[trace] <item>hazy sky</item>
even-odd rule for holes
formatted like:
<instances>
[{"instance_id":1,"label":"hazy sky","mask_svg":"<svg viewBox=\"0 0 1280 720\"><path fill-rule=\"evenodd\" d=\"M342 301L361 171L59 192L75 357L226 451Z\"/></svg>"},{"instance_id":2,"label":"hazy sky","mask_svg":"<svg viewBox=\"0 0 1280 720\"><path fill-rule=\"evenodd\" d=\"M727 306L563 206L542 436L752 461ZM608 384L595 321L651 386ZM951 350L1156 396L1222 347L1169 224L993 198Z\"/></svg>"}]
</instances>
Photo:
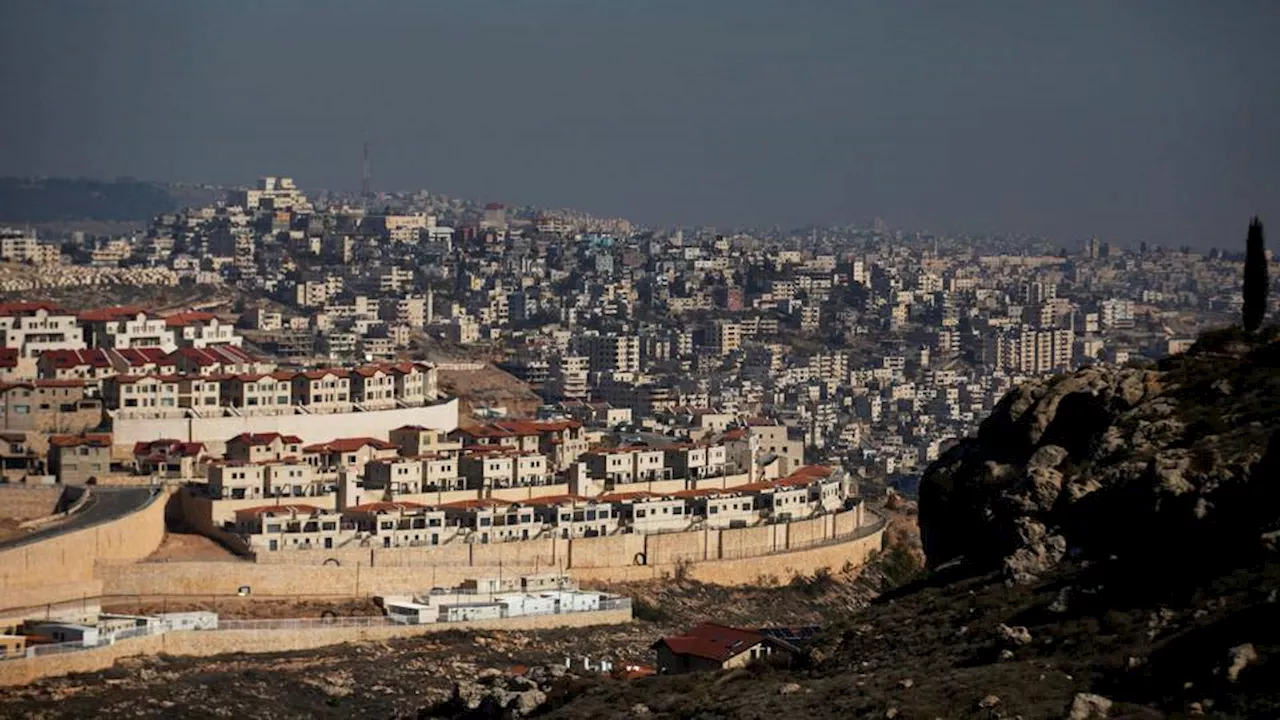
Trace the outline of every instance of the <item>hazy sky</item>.
<instances>
[{"instance_id":1,"label":"hazy sky","mask_svg":"<svg viewBox=\"0 0 1280 720\"><path fill-rule=\"evenodd\" d=\"M1280 226L1280 3L1273 0L938 1L759 0L405 0L401 2L302 0L3 0L0 11L0 175L77 175L243 183L263 174L292 174L303 187L359 188L363 134L373 141L374 189L426 189L475 199L574 207L654 223L796 225L885 219L894 226L930 230L1008 231L1051 235L1072 246L1085 236L1203 246L1241 244L1251 213Z\"/></svg>"}]
</instances>

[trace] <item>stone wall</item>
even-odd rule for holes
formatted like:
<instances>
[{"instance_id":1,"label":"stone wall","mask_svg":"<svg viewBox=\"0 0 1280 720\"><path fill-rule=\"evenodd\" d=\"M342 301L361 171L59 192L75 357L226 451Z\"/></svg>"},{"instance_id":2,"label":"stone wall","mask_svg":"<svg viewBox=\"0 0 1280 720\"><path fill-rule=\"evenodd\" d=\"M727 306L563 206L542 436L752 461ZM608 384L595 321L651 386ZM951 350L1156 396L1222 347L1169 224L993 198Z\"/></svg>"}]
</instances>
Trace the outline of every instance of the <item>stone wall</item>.
<instances>
[{"instance_id":1,"label":"stone wall","mask_svg":"<svg viewBox=\"0 0 1280 720\"><path fill-rule=\"evenodd\" d=\"M0 486L0 518L18 520L28 520L53 515L63 491L62 486L22 486L5 484Z\"/></svg>"},{"instance_id":2,"label":"stone wall","mask_svg":"<svg viewBox=\"0 0 1280 720\"><path fill-rule=\"evenodd\" d=\"M153 553L163 539L165 506L168 494L160 490L142 509L116 519L69 532L36 542L0 551L0 610L80 599L84 591L96 581L95 567L98 562L135 562Z\"/></svg>"},{"instance_id":3,"label":"stone wall","mask_svg":"<svg viewBox=\"0 0 1280 720\"><path fill-rule=\"evenodd\" d=\"M207 656L242 652L259 653L301 650L348 642L377 641L400 637L413 637L441 631L490 629L497 630L543 629L627 623L631 620L631 610L623 609L553 615L518 617L494 620L415 626L394 626L269 630L175 631L153 636L121 641L112 645L80 652L66 653L22 660L0 662L0 686L24 685L41 678L96 671L111 667L118 658L163 653L180 656Z\"/></svg>"},{"instance_id":4,"label":"stone wall","mask_svg":"<svg viewBox=\"0 0 1280 720\"><path fill-rule=\"evenodd\" d=\"M446 431L456 430L458 419L458 402L456 398L426 406L385 410L331 414L257 415L236 417L188 418L114 418L113 423L113 442L118 447L132 447L136 442L150 441L160 437L205 443L213 453L222 452L226 440L242 433L276 433L297 435L306 443L323 442L339 437L386 437L390 430L406 425L420 425Z\"/></svg>"},{"instance_id":5,"label":"stone wall","mask_svg":"<svg viewBox=\"0 0 1280 720\"><path fill-rule=\"evenodd\" d=\"M811 574L822 567L838 570L847 563L857 567L882 545L883 523L878 523L849 538L836 538L802 548L744 556L716 555L712 550L715 536L742 531L682 533L667 535L627 535L557 543L527 549L524 555L505 556L503 564L482 564L476 559L494 560L474 555L470 563L459 555L452 563L414 564L405 556L398 565L380 563L378 553L395 551L366 551L363 556L339 565L283 565L241 562L190 562L101 565L102 594L109 598L215 597L234 595L248 585L252 597L269 598L294 597L335 598L418 592L434 587L452 586L472 577L502 575L514 576L566 570L582 583L651 580L682 573L706 582L728 585L754 584L762 576L772 576L784 582L797 574ZM785 534L784 525L752 529L752 548L763 549ZM495 549L533 543L508 543L471 548ZM553 563L546 561L554 547ZM367 565L371 552L376 564Z\"/></svg>"}]
</instances>

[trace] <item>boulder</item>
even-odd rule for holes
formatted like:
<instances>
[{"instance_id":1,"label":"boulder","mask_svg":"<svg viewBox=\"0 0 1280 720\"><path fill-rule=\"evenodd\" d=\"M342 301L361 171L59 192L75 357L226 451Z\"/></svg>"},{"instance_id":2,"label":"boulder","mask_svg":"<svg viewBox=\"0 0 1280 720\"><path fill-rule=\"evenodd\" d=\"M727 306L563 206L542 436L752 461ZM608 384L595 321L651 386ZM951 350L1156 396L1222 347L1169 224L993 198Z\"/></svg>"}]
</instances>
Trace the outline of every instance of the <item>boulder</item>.
<instances>
[{"instance_id":1,"label":"boulder","mask_svg":"<svg viewBox=\"0 0 1280 720\"><path fill-rule=\"evenodd\" d=\"M1070 705L1066 716L1067 720L1093 720L1107 717L1113 703L1108 698L1092 693L1076 693Z\"/></svg>"},{"instance_id":2,"label":"boulder","mask_svg":"<svg viewBox=\"0 0 1280 720\"><path fill-rule=\"evenodd\" d=\"M1251 642L1230 648L1228 652L1228 664L1226 668L1226 675L1228 680L1233 683L1237 682L1240 674L1247 666L1258 661L1259 656Z\"/></svg>"}]
</instances>

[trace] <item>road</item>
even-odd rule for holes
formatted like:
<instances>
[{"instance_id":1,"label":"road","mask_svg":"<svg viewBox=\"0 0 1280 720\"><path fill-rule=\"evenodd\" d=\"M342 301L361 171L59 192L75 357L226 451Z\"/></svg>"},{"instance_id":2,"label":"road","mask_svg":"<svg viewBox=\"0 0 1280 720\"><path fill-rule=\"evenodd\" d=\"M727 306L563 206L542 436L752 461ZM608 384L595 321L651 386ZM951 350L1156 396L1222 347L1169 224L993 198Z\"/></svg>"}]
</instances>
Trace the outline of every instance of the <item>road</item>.
<instances>
[{"instance_id":1,"label":"road","mask_svg":"<svg viewBox=\"0 0 1280 720\"><path fill-rule=\"evenodd\" d=\"M32 533L0 542L0 551L36 542L121 517L144 507L153 495L160 492L159 488L144 487L140 488L128 487L122 488L100 487L90 487L90 497L83 508L65 521Z\"/></svg>"}]
</instances>

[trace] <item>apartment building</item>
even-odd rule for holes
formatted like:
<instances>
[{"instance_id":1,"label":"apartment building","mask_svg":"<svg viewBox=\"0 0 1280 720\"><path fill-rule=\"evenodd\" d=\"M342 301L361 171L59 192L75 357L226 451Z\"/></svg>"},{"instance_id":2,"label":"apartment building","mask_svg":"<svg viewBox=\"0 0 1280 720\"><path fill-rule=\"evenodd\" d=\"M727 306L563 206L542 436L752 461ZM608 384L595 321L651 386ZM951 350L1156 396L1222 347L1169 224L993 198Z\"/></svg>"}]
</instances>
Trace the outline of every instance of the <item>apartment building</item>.
<instances>
[{"instance_id":1,"label":"apartment building","mask_svg":"<svg viewBox=\"0 0 1280 720\"><path fill-rule=\"evenodd\" d=\"M688 529L694 518L687 510L685 498L667 496L646 492L619 492L600 495L598 501L612 504L616 511L621 524L632 532L647 533L673 532Z\"/></svg>"},{"instance_id":2,"label":"apartment building","mask_svg":"<svg viewBox=\"0 0 1280 720\"><path fill-rule=\"evenodd\" d=\"M164 318L151 316L137 307L118 307L88 311L80 314L79 321L84 327L85 340L94 347L119 349L130 348L158 348L170 353L178 347L176 331L170 327Z\"/></svg>"},{"instance_id":3,"label":"apartment building","mask_svg":"<svg viewBox=\"0 0 1280 720\"><path fill-rule=\"evenodd\" d=\"M397 406L396 376L386 369L376 366L356 368L350 376L352 402L368 410L392 408Z\"/></svg>"},{"instance_id":4,"label":"apartment building","mask_svg":"<svg viewBox=\"0 0 1280 720\"><path fill-rule=\"evenodd\" d=\"M414 503L381 501L354 506L343 511L343 518L354 524L356 532L371 537L373 546L384 548L434 546L448 542L458 535L457 527L448 525L445 511Z\"/></svg>"},{"instance_id":5,"label":"apartment building","mask_svg":"<svg viewBox=\"0 0 1280 720\"><path fill-rule=\"evenodd\" d=\"M547 526L553 526L556 534L565 539L606 536L618 530L618 519L611 504L597 499L574 495L541 496L520 503L532 509L535 521Z\"/></svg>"},{"instance_id":6,"label":"apartment building","mask_svg":"<svg viewBox=\"0 0 1280 720\"><path fill-rule=\"evenodd\" d=\"M90 348L77 350L47 350L40 353L37 362L37 377L48 379L83 379L97 384L114 374L141 375L157 372L167 357L163 350L156 348L136 348L116 349Z\"/></svg>"},{"instance_id":7,"label":"apartment building","mask_svg":"<svg viewBox=\"0 0 1280 720\"><path fill-rule=\"evenodd\" d=\"M179 374L194 374L207 375L265 373L275 372L276 364L251 355L236 344L222 343L201 348L193 347L182 347L167 355L161 363L170 371Z\"/></svg>"},{"instance_id":8,"label":"apartment building","mask_svg":"<svg viewBox=\"0 0 1280 720\"><path fill-rule=\"evenodd\" d=\"M174 479L206 479L205 463L209 460L205 444L197 442L188 442L171 439L162 439L149 442L140 442L135 445L133 451L135 469L138 473Z\"/></svg>"},{"instance_id":9,"label":"apartment building","mask_svg":"<svg viewBox=\"0 0 1280 720\"><path fill-rule=\"evenodd\" d=\"M291 381L293 405L307 405L311 412L322 413L337 413L352 411L351 392L351 382L348 371L340 369L328 369L302 372L295 374Z\"/></svg>"},{"instance_id":10,"label":"apartment building","mask_svg":"<svg viewBox=\"0 0 1280 720\"><path fill-rule=\"evenodd\" d=\"M239 409L245 414L270 414L274 412L287 412L291 409L293 373L280 372L269 374L243 374L219 379L221 404Z\"/></svg>"},{"instance_id":11,"label":"apartment building","mask_svg":"<svg viewBox=\"0 0 1280 720\"><path fill-rule=\"evenodd\" d=\"M403 494L415 494L423 492L424 461L416 457L399 457L391 459L372 460L364 465L363 487L367 490L386 490L391 497Z\"/></svg>"},{"instance_id":12,"label":"apartment building","mask_svg":"<svg viewBox=\"0 0 1280 720\"><path fill-rule=\"evenodd\" d=\"M637 482L646 482L672 479L672 470L666 466L666 452L660 448L638 447L620 447L612 449L600 449L586 453L580 459L586 466L591 477L605 482L607 488Z\"/></svg>"},{"instance_id":13,"label":"apartment building","mask_svg":"<svg viewBox=\"0 0 1280 720\"><path fill-rule=\"evenodd\" d=\"M398 447L402 455L409 456L418 456L448 451L455 451L462 448L462 442L450 438L448 433L418 425L410 425L392 429L389 434L389 441Z\"/></svg>"},{"instance_id":14,"label":"apartment building","mask_svg":"<svg viewBox=\"0 0 1280 720\"><path fill-rule=\"evenodd\" d=\"M221 322L213 313L192 311L170 315L164 318L165 324L174 334L176 342L182 346L201 349L222 345L241 346L243 339L232 324Z\"/></svg>"},{"instance_id":15,"label":"apartment building","mask_svg":"<svg viewBox=\"0 0 1280 720\"><path fill-rule=\"evenodd\" d=\"M296 504L268 505L235 511L234 531L245 539L251 550L277 551L282 549L301 550L334 548L343 538L342 518L338 512L313 506Z\"/></svg>"},{"instance_id":16,"label":"apartment building","mask_svg":"<svg viewBox=\"0 0 1280 720\"><path fill-rule=\"evenodd\" d=\"M230 439L226 443L225 457L228 461L244 463L258 463L302 458L302 440L296 436L273 433L243 433Z\"/></svg>"},{"instance_id":17,"label":"apartment building","mask_svg":"<svg viewBox=\"0 0 1280 720\"><path fill-rule=\"evenodd\" d=\"M48 440L49 448L48 463L49 473L57 477L59 483L71 485L81 485L94 481L97 477L110 472L110 456L112 443L110 434L83 434L79 435L53 435Z\"/></svg>"},{"instance_id":18,"label":"apartment building","mask_svg":"<svg viewBox=\"0 0 1280 720\"><path fill-rule=\"evenodd\" d=\"M602 335L586 336L580 339L581 346L589 361L590 372L609 372L636 373L640 371L640 341L639 336L610 334Z\"/></svg>"},{"instance_id":19,"label":"apartment building","mask_svg":"<svg viewBox=\"0 0 1280 720\"><path fill-rule=\"evenodd\" d=\"M179 400L180 384L178 376L141 376L115 375L103 381L103 398L109 408L116 408L119 412L129 415L135 411L152 416L181 415Z\"/></svg>"},{"instance_id":20,"label":"apartment building","mask_svg":"<svg viewBox=\"0 0 1280 720\"><path fill-rule=\"evenodd\" d=\"M64 433L76 433L95 428L101 423L103 406L100 398L90 396L90 385L85 380L35 380L0 385L0 419L6 431L34 431Z\"/></svg>"},{"instance_id":21,"label":"apartment building","mask_svg":"<svg viewBox=\"0 0 1280 720\"><path fill-rule=\"evenodd\" d=\"M327 442L310 445L303 448L304 457L315 466L322 469L342 469L359 477L363 477L366 464L373 461L393 459L399 456L398 447L384 440L365 437L335 439Z\"/></svg>"},{"instance_id":22,"label":"apartment building","mask_svg":"<svg viewBox=\"0 0 1280 720\"><path fill-rule=\"evenodd\" d=\"M0 304L0 346L17 350L21 358L32 359L32 368L34 372L34 359L46 350L80 350L86 347L84 333L76 316L62 311L50 303L22 302Z\"/></svg>"}]
</instances>

